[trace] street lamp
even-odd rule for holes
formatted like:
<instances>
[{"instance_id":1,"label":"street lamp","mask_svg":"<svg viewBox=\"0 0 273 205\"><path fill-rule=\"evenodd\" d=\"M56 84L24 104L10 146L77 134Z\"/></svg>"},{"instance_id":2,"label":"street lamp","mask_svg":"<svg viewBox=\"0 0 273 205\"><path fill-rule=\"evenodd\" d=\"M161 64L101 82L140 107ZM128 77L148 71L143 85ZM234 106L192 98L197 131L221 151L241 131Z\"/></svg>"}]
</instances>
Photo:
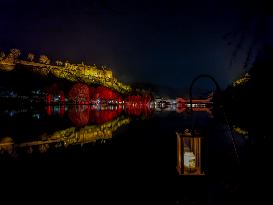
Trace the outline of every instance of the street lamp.
<instances>
[{"instance_id":1,"label":"street lamp","mask_svg":"<svg viewBox=\"0 0 273 205\"><path fill-rule=\"evenodd\" d=\"M203 172L201 164L202 160L202 152L201 148L202 144L202 138L200 134L195 132L194 122L192 120L192 125L191 130L187 129L182 133L176 132L177 144L177 170L180 176L181 175L204 175L204 170ZM214 82L214 83L216 87L217 91L220 91L220 87L217 82L212 76L206 74L202 74L194 78L190 86L189 94L190 100L190 107L191 113L193 116L192 94L192 89L196 81L200 79L201 78L207 78Z\"/></svg>"}]
</instances>

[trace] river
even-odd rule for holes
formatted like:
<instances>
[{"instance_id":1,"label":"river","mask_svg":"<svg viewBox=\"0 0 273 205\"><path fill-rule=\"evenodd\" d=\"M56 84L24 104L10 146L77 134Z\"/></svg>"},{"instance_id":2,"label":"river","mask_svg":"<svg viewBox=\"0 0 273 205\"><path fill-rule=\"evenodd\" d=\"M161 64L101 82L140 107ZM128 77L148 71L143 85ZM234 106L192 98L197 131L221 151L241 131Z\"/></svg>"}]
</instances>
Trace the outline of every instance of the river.
<instances>
[{"instance_id":1,"label":"river","mask_svg":"<svg viewBox=\"0 0 273 205\"><path fill-rule=\"evenodd\" d=\"M192 113L184 110L178 110L172 107L164 109L146 109L140 108L130 109L122 107L98 107L83 105L79 106L49 106L42 109L32 108L1 110L0 145L0 154L1 164L8 161L27 162L58 162L57 167L65 162L76 163L78 167L77 178L94 181L86 176L97 176L104 177L128 179L129 184L139 183L145 179L145 183L149 184L149 180L155 180L151 183L153 188L157 187L157 195L147 194L151 200L167 200L167 204L227 204L236 197L240 196L240 200L244 201L247 197L251 200L247 194L253 190L247 174L255 173L254 169L250 169L249 156L255 155L251 145L251 139L247 137L236 134L228 122L215 119L209 110L200 110ZM137 198L142 199L148 197L141 191ZM132 201L136 196L136 192L132 192ZM193 137L190 132L193 127L195 132ZM141 190L150 190L148 185ZM167 182L167 186L163 186L160 182ZM171 195L163 194L171 190ZM64 170L73 175L73 171ZM269 191L271 186L268 181Z\"/></svg>"}]
</instances>

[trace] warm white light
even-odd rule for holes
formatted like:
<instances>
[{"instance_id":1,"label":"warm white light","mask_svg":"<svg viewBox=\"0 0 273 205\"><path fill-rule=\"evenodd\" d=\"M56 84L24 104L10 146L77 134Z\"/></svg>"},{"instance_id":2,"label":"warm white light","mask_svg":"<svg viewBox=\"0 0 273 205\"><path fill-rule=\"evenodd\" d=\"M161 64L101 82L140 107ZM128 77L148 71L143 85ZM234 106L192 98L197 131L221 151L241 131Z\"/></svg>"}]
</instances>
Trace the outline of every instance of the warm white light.
<instances>
[{"instance_id":1,"label":"warm white light","mask_svg":"<svg viewBox=\"0 0 273 205\"><path fill-rule=\"evenodd\" d=\"M193 152L185 152L184 155L184 166L188 168L195 168L196 166L196 160L195 156Z\"/></svg>"}]
</instances>

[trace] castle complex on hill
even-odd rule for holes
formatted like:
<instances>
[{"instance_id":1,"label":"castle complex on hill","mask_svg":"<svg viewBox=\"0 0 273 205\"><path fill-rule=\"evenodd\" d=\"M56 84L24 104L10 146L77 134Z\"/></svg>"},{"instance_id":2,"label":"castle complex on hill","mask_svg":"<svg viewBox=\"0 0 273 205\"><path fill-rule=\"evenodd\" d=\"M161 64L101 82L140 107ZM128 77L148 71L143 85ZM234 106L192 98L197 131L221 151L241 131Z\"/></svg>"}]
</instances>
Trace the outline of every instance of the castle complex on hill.
<instances>
[{"instance_id":1,"label":"castle complex on hill","mask_svg":"<svg viewBox=\"0 0 273 205\"><path fill-rule=\"evenodd\" d=\"M120 93L127 93L131 91L131 87L117 80L113 75L112 70L103 66L98 68L96 65L85 65L84 63L80 64L72 64L68 62L56 61L53 66L47 56L43 55L39 56L39 62L34 62L34 54L28 54L27 60L22 60L18 59L21 53L18 49L11 49L10 53L6 56L2 51L0 54L0 70L5 71L11 71L17 67L15 66L20 66L38 74L45 76L51 74L56 77L68 80L74 82L81 82L90 85L96 84L105 86L116 91Z\"/></svg>"}]
</instances>

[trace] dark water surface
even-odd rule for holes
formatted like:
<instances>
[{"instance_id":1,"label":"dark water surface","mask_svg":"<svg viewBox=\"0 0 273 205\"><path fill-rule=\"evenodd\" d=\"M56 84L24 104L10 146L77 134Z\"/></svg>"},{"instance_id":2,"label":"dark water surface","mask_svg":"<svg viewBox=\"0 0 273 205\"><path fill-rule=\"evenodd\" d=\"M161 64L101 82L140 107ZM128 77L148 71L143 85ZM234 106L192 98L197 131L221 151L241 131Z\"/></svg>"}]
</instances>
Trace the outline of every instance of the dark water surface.
<instances>
[{"instance_id":1,"label":"dark water surface","mask_svg":"<svg viewBox=\"0 0 273 205\"><path fill-rule=\"evenodd\" d=\"M249 138L236 135L225 122L218 121L209 112L199 111L192 114L188 112L178 112L174 109L162 110L131 110L113 107L103 108L84 106L57 107L38 109L13 109L1 111L0 144L0 162L3 166L7 166L4 162L20 163L20 170L15 170L14 177L26 180L31 176L37 177L37 183L46 183L46 177L53 178L50 183L51 188L58 187L62 184L67 188L68 195L76 190L80 192L90 200L99 194L114 194L114 197L98 197L100 201L105 201L109 204L123 203L130 204L136 201L140 204L206 204L229 204L237 202L243 203L255 200L259 202L270 199L270 195L272 191L271 178L266 179L256 169L252 167L248 156L254 156L257 161ZM198 135L191 137L176 135L193 127ZM258 182L263 194L256 194L257 187L251 182ZM78 184L83 183L87 188L71 185L76 182ZM22 174L25 170L30 171L26 177ZM35 168L36 163L43 168ZM179 166L179 155L182 160ZM92 188L95 192L89 193Z\"/></svg>"},{"instance_id":2,"label":"dark water surface","mask_svg":"<svg viewBox=\"0 0 273 205\"><path fill-rule=\"evenodd\" d=\"M139 168L144 168L148 171L141 163L150 162L148 164L160 159L162 167L173 167L164 165L164 163L172 163L176 164L176 131L183 131L192 127L192 116L188 113L178 113L175 111L160 111L150 110L148 113L142 110L133 112L128 112L124 110L111 107L100 109L93 109L88 106L80 106L61 108L57 106L55 107L47 108L40 110L34 109L6 110L1 112L1 127L0 131L1 147L1 157L4 159L30 159L34 158L47 159L76 159L99 158L108 156L110 161L118 161L130 164L130 162L139 163ZM208 122L209 114L205 112L198 112L199 127L205 127ZM158 170L167 170L162 168ZM104 152L103 156L100 152ZM96 153L100 153L97 157Z\"/></svg>"}]
</instances>

